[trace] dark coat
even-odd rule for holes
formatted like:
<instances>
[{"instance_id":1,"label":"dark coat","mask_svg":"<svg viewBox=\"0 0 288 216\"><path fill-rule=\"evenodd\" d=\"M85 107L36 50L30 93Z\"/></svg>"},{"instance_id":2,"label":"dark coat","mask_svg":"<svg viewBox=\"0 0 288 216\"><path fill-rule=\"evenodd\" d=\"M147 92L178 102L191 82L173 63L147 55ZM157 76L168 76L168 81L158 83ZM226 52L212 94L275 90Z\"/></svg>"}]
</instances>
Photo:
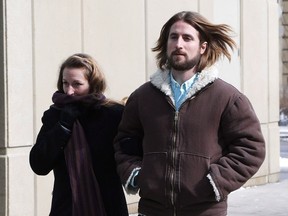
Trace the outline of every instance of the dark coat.
<instances>
[{"instance_id":1,"label":"dark coat","mask_svg":"<svg viewBox=\"0 0 288 216\"><path fill-rule=\"evenodd\" d=\"M122 115L123 109L123 105L114 105L106 107L102 106L100 108L87 110L79 119L85 133L91 151L93 167L101 192L106 211L108 216L127 216L128 214L126 202L121 183L116 171L114 156L113 141ZM72 200L71 189L63 149L67 142L70 136L65 132L58 122L60 117L61 110L52 106L50 109L44 112L42 119L43 125L39 133L35 144L30 153L30 165L34 172L39 175L46 175L53 169L55 179L54 183L52 203L50 216L72 216Z\"/></svg>"},{"instance_id":2,"label":"dark coat","mask_svg":"<svg viewBox=\"0 0 288 216\"><path fill-rule=\"evenodd\" d=\"M119 126L119 132L115 139L116 159L118 163L118 171L127 192L134 190L129 184L133 170L141 168L136 182L140 189L139 193L140 197L139 212L148 216L212 216L223 216L227 214L227 197L229 193L239 188L250 178L255 174L264 160L265 150L264 140L258 119L248 99L235 88L217 77L215 71L202 71L187 96L186 100L176 112L169 83L170 79L167 71L152 75L151 80L137 89L129 98L126 105L122 120Z\"/></svg>"}]
</instances>

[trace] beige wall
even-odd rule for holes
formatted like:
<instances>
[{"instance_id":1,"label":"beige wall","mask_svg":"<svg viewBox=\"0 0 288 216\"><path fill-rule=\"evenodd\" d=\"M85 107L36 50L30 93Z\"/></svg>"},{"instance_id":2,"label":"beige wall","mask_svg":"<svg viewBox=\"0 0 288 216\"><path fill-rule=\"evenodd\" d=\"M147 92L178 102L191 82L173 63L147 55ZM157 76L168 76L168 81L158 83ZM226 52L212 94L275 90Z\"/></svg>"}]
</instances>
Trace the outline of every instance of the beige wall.
<instances>
[{"instance_id":1,"label":"beige wall","mask_svg":"<svg viewBox=\"0 0 288 216\"><path fill-rule=\"evenodd\" d=\"M101 0L46 0L41 1L13 0L2 0L0 15L1 24L0 48L1 69L0 82L0 210L0 216L34 215L38 216L47 215L50 209L53 176L38 177L34 175L29 166L28 159L29 151L41 126L40 120L44 111L51 105L51 95L56 89L56 82L59 65L67 56L77 52L85 52L94 56L106 74L109 86L107 96L120 100L129 94L141 84L148 80L149 76L156 70L154 55L151 51L158 37L162 25L175 13L182 10L193 10L201 13L213 22L218 23L228 23L234 30L238 48L233 55L231 63L226 61L219 62L220 76L235 86L249 97L261 122L263 131L267 144L267 156L263 165L257 174L246 185L251 185L277 181L279 177L279 133L278 128L279 98L279 60L278 5L276 0L256 0L252 1L234 0L129 0L122 1L114 0L107 1ZM129 203L137 202L138 196L126 196Z\"/></svg>"},{"instance_id":2,"label":"beige wall","mask_svg":"<svg viewBox=\"0 0 288 216\"><path fill-rule=\"evenodd\" d=\"M33 176L27 160L29 152L34 136L33 132L34 128L33 119L34 119L33 96L33 77L32 50L33 44L32 39L31 2L23 0L21 1L1 1L1 42L1 51L0 55L1 61L0 92L1 108L1 115L0 131L1 136L0 149L0 206L0 216L13 215L33 215L34 195L33 193L34 189Z\"/></svg>"}]
</instances>

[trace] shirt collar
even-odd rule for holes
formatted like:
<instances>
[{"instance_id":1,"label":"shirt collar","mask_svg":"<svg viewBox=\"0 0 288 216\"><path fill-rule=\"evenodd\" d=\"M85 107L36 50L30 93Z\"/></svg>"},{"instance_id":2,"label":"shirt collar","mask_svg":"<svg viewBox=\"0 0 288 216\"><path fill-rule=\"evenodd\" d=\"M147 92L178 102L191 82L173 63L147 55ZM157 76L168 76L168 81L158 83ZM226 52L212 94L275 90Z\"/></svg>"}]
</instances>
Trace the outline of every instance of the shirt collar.
<instances>
[{"instance_id":1,"label":"shirt collar","mask_svg":"<svg viewBox=\"0 0 288 216\"><path fill-rule=\"evenodd\" d=\"M194 82L195 78L196 78L198 73L196 73L188 80L183 83L182 83L181 87L180 85L174 78L171 71L170 72L170 76L171 84L173 88L177 88L184 89L186 91Z\"/></svg>"}]
</instances>

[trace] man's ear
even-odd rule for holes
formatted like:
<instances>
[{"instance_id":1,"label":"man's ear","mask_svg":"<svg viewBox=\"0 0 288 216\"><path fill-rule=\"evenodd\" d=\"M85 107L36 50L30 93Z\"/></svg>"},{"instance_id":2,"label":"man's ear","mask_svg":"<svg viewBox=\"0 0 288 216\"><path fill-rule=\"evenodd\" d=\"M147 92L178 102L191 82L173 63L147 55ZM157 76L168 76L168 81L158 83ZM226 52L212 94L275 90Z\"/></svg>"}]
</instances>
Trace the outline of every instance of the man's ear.
<instances>
[{"instance_id":1,"label":"man's ear","mask_svg":"<svg viewBox=\"0 0 288 216\"><path fill-rule=\"evenodd\" d=\"M200 53L201 55L204 54L205 50L206 52L207 45L208 43L206 41L204 42L200 45Z\"/></svg>"}]
</instances>

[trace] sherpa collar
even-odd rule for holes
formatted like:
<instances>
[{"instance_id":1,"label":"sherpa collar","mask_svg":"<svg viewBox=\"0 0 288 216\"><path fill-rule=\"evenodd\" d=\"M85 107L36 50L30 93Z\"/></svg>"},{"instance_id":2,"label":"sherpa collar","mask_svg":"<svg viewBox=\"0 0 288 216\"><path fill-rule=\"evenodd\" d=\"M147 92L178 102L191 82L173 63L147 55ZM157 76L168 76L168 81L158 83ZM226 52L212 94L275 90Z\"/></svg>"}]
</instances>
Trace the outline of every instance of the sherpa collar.
<instances>
[{"instance_id":1,"label":"sherpa collar","mask_svg":"<svg viewBox=\"0 0 288 216\"><path fill-rule=\"evenodd\" d=\"M191 97L192 96L210 83L214 82L218 77L218 71L215 65L204 69L199 75L197 80L192 87L186 97L187 98ZM168 96L170 97L174 104L174 100L170 83L169 71L167 70L159 70L157 71L151 75L150 80L153 85Z\"/></svg>"}]
</instances>

